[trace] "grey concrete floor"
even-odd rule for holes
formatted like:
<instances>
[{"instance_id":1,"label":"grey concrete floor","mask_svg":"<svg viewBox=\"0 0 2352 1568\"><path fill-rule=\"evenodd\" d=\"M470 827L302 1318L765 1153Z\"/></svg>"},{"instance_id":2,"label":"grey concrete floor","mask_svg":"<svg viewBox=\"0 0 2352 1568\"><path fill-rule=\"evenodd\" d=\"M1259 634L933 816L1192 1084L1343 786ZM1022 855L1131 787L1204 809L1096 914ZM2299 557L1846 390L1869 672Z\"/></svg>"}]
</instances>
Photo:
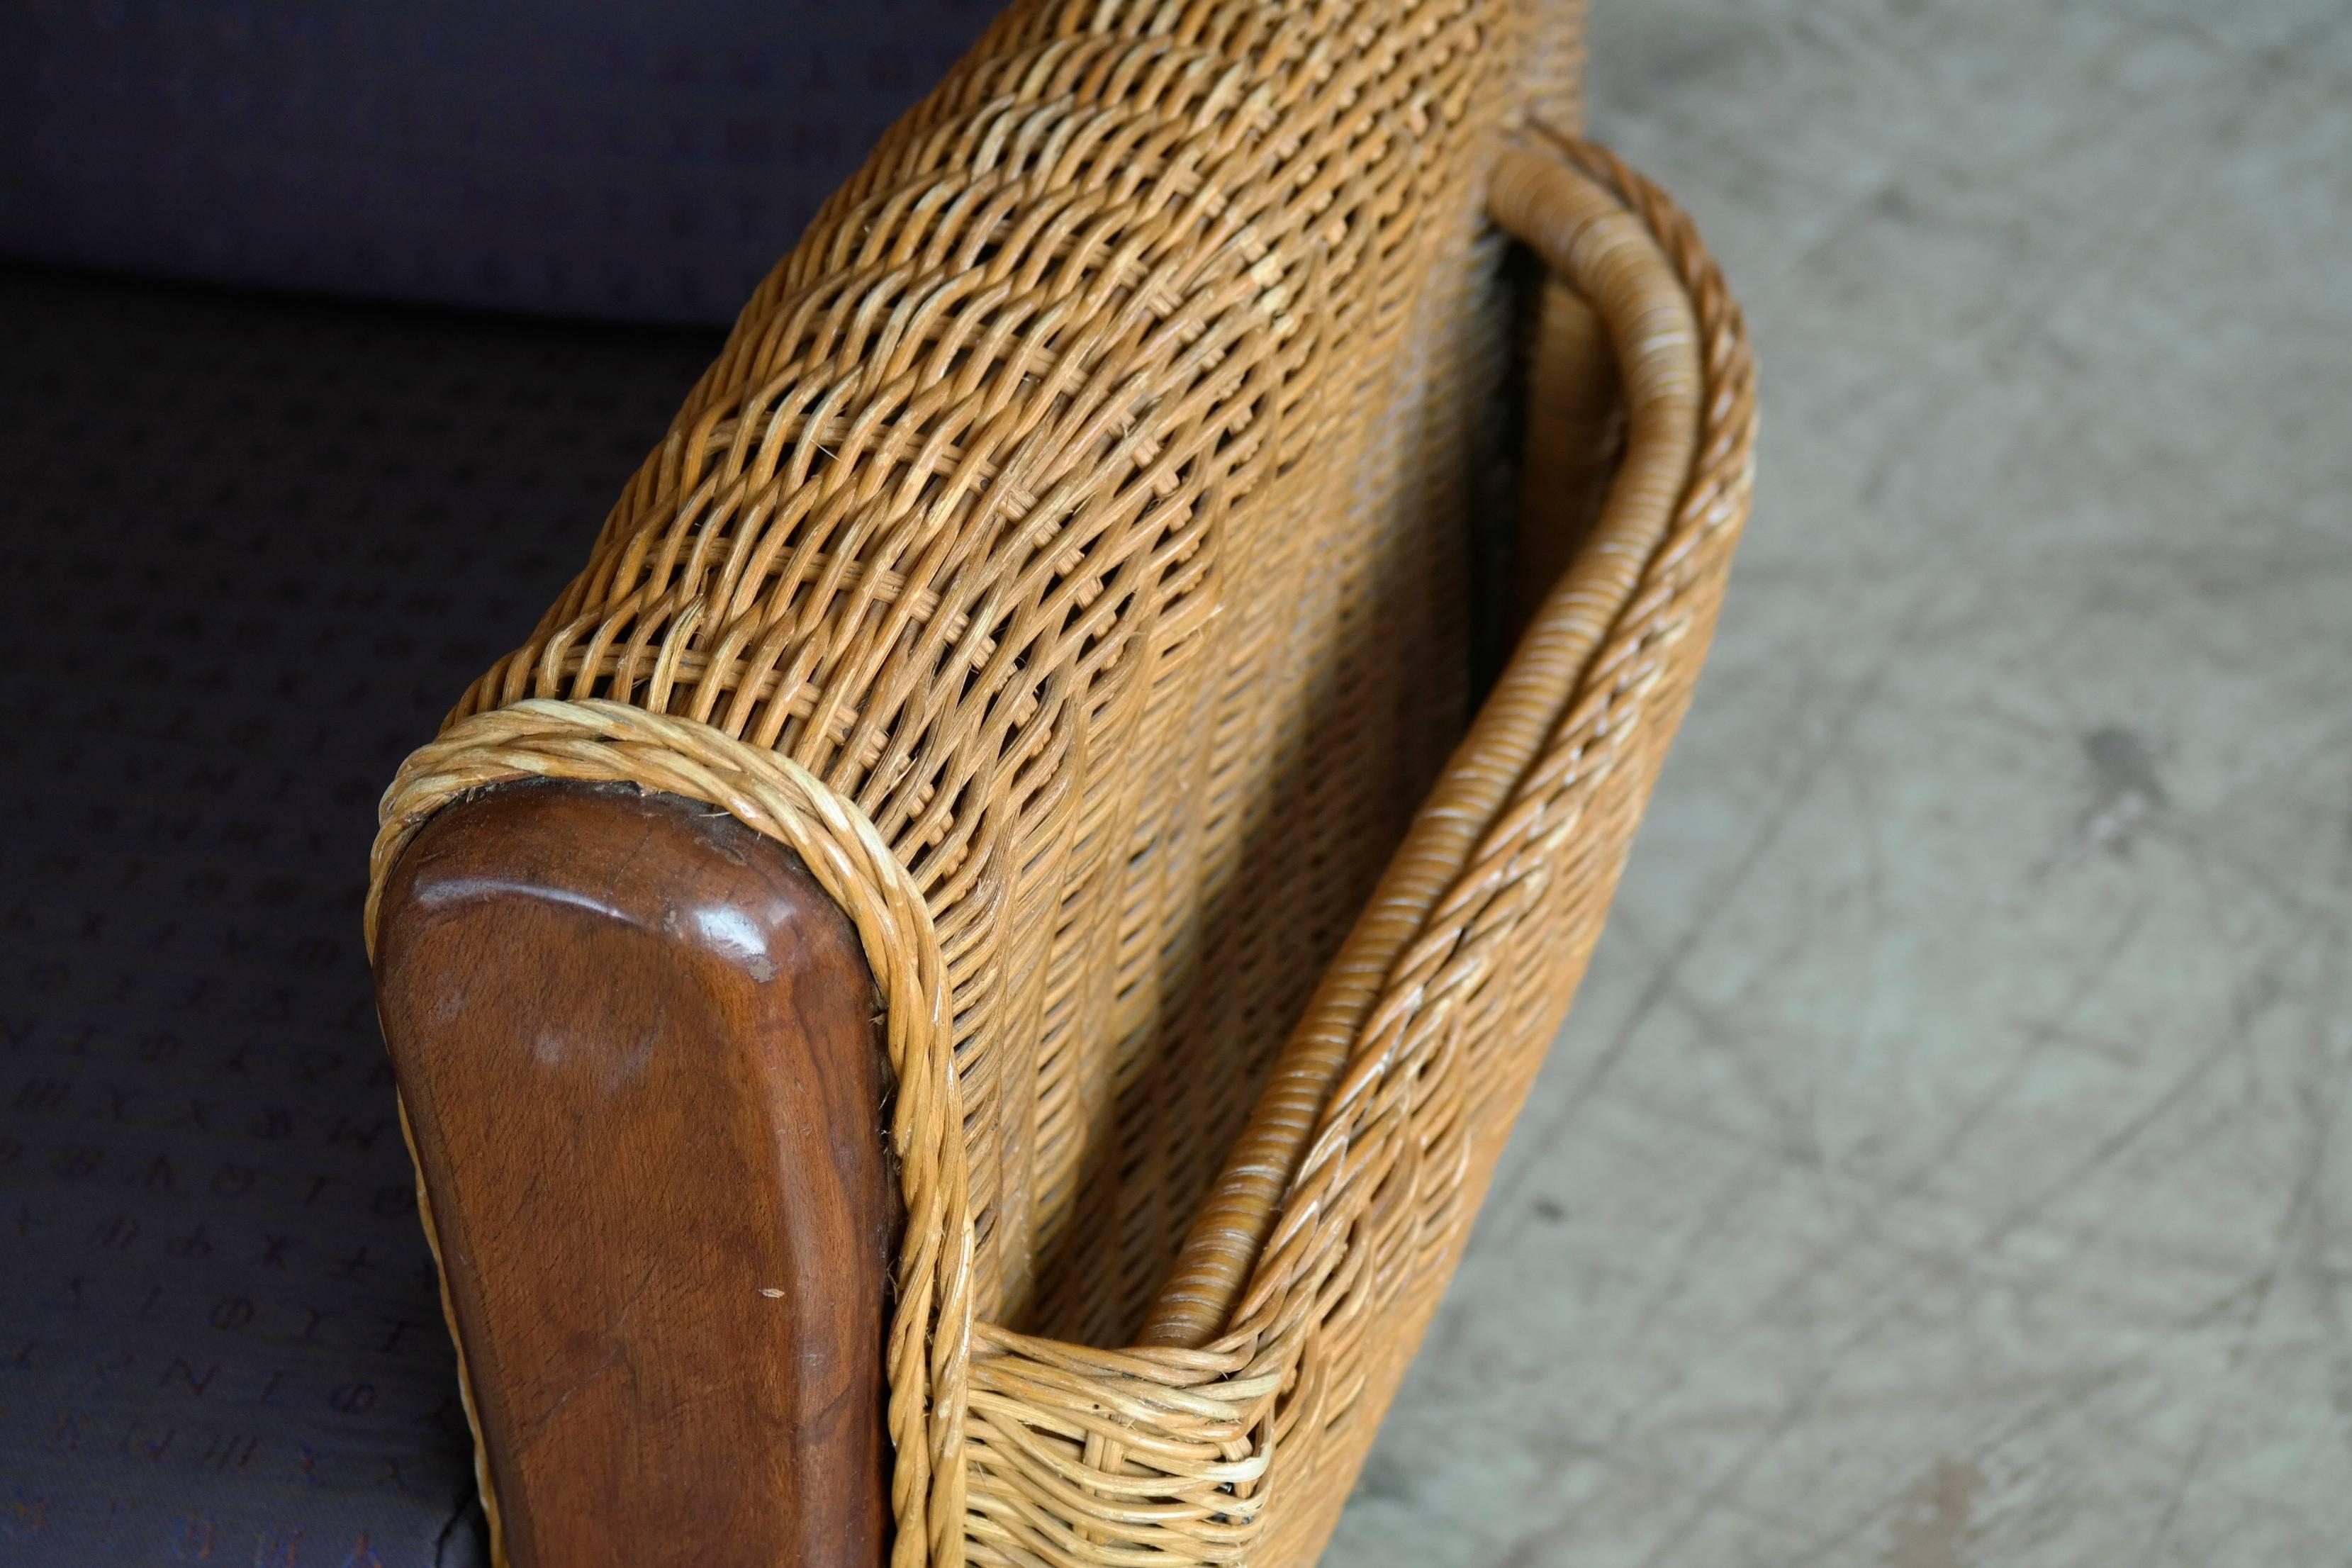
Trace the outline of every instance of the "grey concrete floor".
<instances>
[{"instance_id":1,"label":"grey concrete floor","mask_svg":"<svg viewBox=\"0 0 2352 1568\"><path fill-rule=\"evenodd\" d=\"M2352 8L2340 0L2040 4L1914 0L1597 0L1593 128L1685 200L1748 304L1765 376L1759 497L1713 658L1581 995L1513 1142L1467 1258L1328 1557L1363 1568L2344 1564L2352 1561Z\"/></svg>"}]
</instances>

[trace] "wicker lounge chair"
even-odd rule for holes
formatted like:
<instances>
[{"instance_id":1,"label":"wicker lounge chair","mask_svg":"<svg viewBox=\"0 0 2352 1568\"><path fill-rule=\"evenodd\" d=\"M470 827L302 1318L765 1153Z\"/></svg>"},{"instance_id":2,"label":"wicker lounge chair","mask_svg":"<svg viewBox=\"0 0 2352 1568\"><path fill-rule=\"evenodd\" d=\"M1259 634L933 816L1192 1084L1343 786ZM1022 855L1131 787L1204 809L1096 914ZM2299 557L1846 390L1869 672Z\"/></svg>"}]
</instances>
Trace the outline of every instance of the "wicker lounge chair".
<instances>
[{"instance_id":1,"label":"wicker lounge chair","mask_svg":"<svg viewBox=\"0 0 2352 1568\"><path fill-rule=\"evenodd\" d=\"M385 794L367 917L382 1007L462 1358L498 1549L512 1563L1270 1563L1314 1561L1457 1258L1496 1156L1599 931L1628 845L1702 660L1748 497L1754 388L1738 310L1688 225L1656 188L1577 134L1578 7L1516 0L1371 0L1305 5L1066 0L1016 8L888 135L770 277L529 640L487 670Z\"/></svg>"}]
</instances>

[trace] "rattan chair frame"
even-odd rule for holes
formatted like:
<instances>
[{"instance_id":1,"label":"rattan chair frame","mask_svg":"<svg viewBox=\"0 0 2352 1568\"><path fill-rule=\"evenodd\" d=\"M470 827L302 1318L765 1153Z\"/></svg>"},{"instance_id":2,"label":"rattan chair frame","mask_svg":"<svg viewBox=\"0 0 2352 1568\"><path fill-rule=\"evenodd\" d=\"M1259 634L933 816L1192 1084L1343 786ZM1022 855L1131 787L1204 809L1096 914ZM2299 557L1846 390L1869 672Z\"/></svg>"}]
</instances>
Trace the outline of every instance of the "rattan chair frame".
<instances>
[{"instance_id":1,"label":"rattan chair frame","mask_svg":"<svg viewBox=\"0 0 2352 1568\"><path fill-rule=\"evenodd\" d=\"M1543 124L1576 55L1524 7L1465 1L1277 7L1204 3L1186 7L1052 5L1014 11L885 143L762 289L530 642L488 673L386 792L369 913L401 848L436 810L521 776L626 782L707 801L795 850L856 925L885 1002L892 1138L908 1215L889 1359L896 1563L1098 1565L1311 1562L1454 1265L1505 1138L1596 940L1635 826L1702 662L1750 492L1755 381L1738 310L1685 216L1610 153ZM1620 389L1594 444L1620 453L1596 517L1571 498L1529 495L1522 525L1578 542L1464 734L1470 675L1429 653L1463 643L1464 536L1512 338L1529 315L1504 265L1515 239L1549 270L1528 374L1530 429L1558 431L1562 397Z\"/></svg>"}]
</instances>

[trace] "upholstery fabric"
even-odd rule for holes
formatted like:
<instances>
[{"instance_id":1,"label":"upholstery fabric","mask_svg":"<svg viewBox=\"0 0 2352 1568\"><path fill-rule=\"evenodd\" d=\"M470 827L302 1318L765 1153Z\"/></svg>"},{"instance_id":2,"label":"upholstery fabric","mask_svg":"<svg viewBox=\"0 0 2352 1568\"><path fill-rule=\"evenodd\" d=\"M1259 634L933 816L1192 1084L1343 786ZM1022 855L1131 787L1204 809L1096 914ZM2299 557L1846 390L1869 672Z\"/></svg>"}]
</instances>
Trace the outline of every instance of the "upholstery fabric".
<instances>
[{"instance_id":1,"label":"upholstery fabric","mask_svg":"<svg viewBox=\"0 0 2352 1568\"><path fill-rule=\"evenodd\" d=\"M864 0L852 5L772 0L309 0L291 5L257 0L24 0L0 8L0 254L170 276L392 299L646 321L723 323L893 118L940 77L998 7L994 0Z\"/></svg>"},{"instance_id":2,"label":"upholstery fabric","mask_svg":"<svg viewBox=\"0 0 2352 1568\"><path fill-rule=\"evenodd\" d=\"M537 325L97 280L23 268L0 273L0 649L10 664L0 775L12 826L0 848L0 1563L60 1568L197 1562L286 1568L459 1568L484 1561L467 1436L357 929L379 782L492 653L520 638L717 342L708 332Z\"/></svg>"}]
</instances>

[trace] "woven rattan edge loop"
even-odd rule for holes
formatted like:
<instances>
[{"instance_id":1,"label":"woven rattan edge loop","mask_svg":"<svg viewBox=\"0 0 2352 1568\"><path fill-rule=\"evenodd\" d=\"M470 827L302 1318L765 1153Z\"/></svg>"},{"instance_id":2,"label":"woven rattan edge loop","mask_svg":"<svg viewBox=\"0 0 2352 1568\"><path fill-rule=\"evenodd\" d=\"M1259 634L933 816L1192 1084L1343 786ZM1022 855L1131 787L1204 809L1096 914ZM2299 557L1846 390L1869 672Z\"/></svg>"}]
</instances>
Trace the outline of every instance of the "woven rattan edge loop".
<instances>
[{"instance_id":1,"label":"woven rattan edge loop","mask_svg":"<svg viewBox=\"0 0 2352 1568\"><path fill-rule=\"evenodd\" d=\"M1718 367L1703 300L1722 287L1702 248L1677 254L1662 231L1685 220L1662 194L1601 148L1538 129L1498 153L1489 193L1489 215L1596 307L1619 356L1629 404L1628 447L1601 523L1538 612L1440 788L1406 842L1296 1037L1239 1150L1193 1230L1145 1334L1150 1343L1204 1344L1220 1333L1265 1332L1269 1312L1286 1324L1296 1321L1298 1270L1345 1222L1335 1192L1351 1140L1351 1110L1382 1076L1397 1033L1424 1007L1428 984L1461 944L1471 921L1509 881L1524 829L1544 820L1547 836L1565 831L1560 796L1570 774L1588 787L1625 739L1636 704L1612 699L1608 674L1658 621L1641 610L1707 508L1720 450L1747 464L1745 428L1727 446L1717 428L1724 414L1744 419L1747 400L1713 398ZM1555 743L1565 731L1589 729L1564 752Z\"/></svg>"}]
</instances>

